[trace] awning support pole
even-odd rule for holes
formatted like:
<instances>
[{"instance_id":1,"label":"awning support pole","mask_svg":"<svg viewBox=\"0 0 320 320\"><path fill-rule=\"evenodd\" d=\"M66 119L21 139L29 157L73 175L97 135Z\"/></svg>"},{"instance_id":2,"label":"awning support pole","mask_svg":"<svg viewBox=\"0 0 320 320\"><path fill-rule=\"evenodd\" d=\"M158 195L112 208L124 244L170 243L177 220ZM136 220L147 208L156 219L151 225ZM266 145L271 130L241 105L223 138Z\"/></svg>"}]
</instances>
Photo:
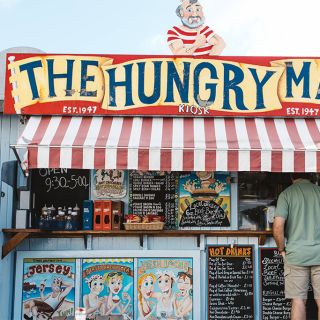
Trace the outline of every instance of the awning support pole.
<instances>
[{"instance_id":1,"label":"awning support pole","mask_svg":"<svg viewBox=\"0 0 320 320\"><path fill-rule=\"evenodd\" d=\"M10 146L10 147L13 151L20 167L25 177L29 176L28 175L28 173L22 166L22 162L15 146L11 145Z\"/></svg>"}]
</instances>

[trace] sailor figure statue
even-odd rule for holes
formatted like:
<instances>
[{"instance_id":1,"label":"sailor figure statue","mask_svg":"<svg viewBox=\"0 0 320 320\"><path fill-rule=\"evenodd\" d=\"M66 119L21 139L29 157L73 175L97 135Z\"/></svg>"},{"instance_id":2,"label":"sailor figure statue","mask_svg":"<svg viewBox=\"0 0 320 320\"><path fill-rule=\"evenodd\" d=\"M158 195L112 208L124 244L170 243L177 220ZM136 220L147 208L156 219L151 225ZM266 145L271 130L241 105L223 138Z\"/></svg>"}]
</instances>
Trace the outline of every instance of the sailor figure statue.
<instances>
[{"instance_id":1,"label":"sailor figure statue","mask_svg":"<svg viewBox=\"0 0 320 320\"><path fill-rule=\"evenodd\" d=\"M225 47L225 43L223 39L208 26L204 24L205 19L202 6L197 0L181 0L181 4L177 7L176 12L177 16L181 19L182 25L172 27L167 33L167 41L171 50L174 55L191 55L195 56L212 55L220 55Z\"/></svg>"}]
</instances>

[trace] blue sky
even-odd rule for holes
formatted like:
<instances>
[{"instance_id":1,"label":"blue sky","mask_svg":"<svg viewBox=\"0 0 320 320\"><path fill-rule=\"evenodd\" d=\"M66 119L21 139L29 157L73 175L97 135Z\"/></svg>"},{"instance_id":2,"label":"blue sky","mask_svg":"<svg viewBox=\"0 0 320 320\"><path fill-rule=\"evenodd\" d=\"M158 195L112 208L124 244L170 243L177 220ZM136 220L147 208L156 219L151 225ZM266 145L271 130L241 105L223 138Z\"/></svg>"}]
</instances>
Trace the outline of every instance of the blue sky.
<instances>
[{"instance_id":1,"label":"blue sky","mask_svg":"<svg viewBox=\"0 0 320 320\"><path fill-rule=\"evenodd\" d=\"M136 54L171 54L166 44L166 35L167 29L180 22L175 13L179 0L119 0L115 1L104 0L0 0L0 51L10 47L21 46L29 46L38 48L50 53L91 53ZM207 24L226 40L227 46L223 55L312 56L320 56L318 16L320 11L320 0L314 0L241 0L202 0Z\"/></svg>"}]
</instances>

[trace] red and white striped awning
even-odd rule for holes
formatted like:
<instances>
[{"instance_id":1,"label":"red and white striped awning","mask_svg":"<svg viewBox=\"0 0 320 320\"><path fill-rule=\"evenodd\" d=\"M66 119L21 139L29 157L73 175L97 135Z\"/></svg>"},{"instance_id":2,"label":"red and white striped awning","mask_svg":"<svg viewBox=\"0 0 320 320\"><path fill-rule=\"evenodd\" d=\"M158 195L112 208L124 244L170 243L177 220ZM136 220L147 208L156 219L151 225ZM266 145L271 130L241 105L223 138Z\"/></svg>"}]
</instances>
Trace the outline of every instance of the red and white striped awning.
<instances>
[{"instance_id":1,"label":"red and white striped awning","mask_svg":"<svg viewBox=\"0 0 320 320\"><path fill-rule=\"evenodd\" d=\"M320 120L316 119L210 118L112 117L88 117L32 116L14 148L28 148L28 168L35 168L131 169L146 170L189 171L261 171L284 172L320 172Z\"/></svg>"}]
</instances>

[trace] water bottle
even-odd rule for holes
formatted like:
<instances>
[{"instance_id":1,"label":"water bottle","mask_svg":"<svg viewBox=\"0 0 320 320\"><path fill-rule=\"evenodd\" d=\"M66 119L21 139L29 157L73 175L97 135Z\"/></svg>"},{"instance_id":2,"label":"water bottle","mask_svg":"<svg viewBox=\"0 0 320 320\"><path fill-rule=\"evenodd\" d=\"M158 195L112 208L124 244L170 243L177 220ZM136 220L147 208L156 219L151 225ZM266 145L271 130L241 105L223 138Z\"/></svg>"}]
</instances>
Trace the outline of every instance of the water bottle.
<instances>
[{"instance_id":1,"label":"water bottle","mask_svg":"<svg viewBox=\"0 0 320 320\"><path fill-rule=\"evenodd\" d=\"M79 226L79 220L78 213L76 211L72 211L71 214L72 229L74 230L78 230Z\"/></svg>"}]
</instances>

